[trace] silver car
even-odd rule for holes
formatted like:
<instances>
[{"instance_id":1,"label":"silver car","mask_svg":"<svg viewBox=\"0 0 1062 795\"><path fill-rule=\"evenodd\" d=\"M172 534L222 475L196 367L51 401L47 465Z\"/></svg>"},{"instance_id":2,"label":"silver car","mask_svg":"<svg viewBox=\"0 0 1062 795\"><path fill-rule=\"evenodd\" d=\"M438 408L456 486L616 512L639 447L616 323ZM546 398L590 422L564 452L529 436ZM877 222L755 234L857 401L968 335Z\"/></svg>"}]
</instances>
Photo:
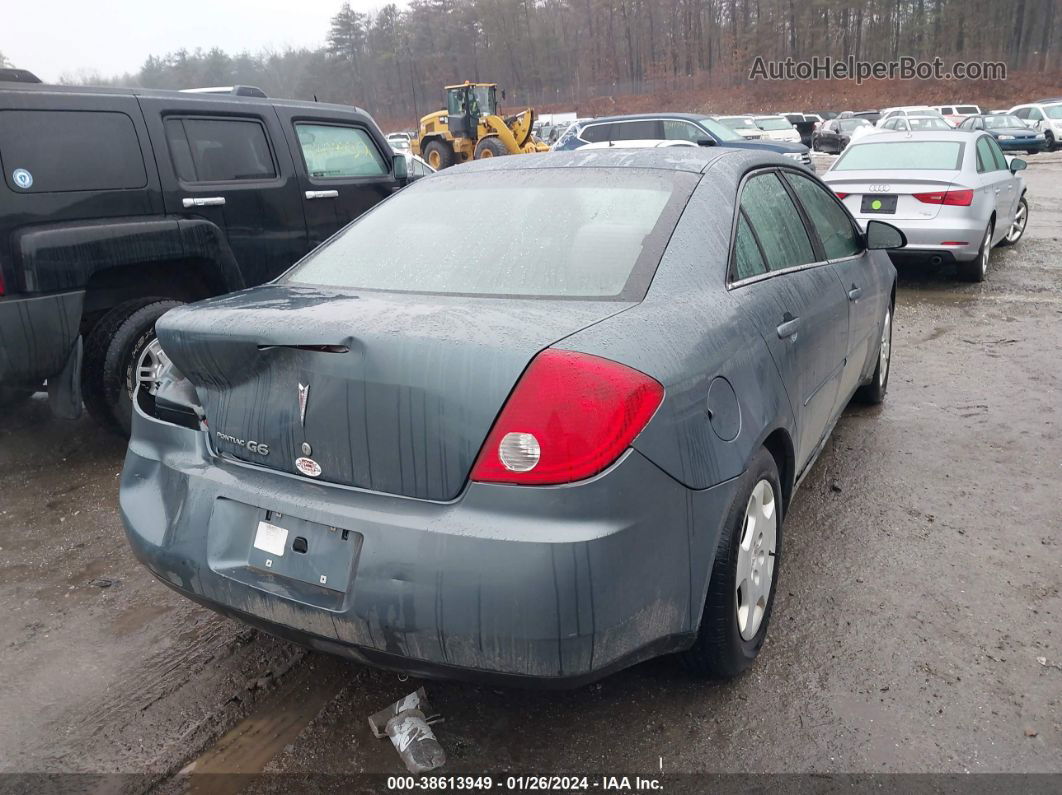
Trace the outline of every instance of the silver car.
<instances>
[{"instance_id":1,"label":"silver car","mask_svg":"<svg viewBox=\"0 0 1062 795\"><path fill-rule=\"evenodd\" d=\"M1026 167L1025 161L1015 158L1008 160L992 136L981 131L928 131L924 132L887 133L883 132L852 142L823 177L864 229L870 219L885 220L903 230L909 243L902 252L893 252L893 259L927 259L932 263L955 262L962 279L979 282L985 278L991 248L996 245L1011 245L1020 241L1029 218L1025 184L1020 171Z\"/></svg>"}]
</instances>

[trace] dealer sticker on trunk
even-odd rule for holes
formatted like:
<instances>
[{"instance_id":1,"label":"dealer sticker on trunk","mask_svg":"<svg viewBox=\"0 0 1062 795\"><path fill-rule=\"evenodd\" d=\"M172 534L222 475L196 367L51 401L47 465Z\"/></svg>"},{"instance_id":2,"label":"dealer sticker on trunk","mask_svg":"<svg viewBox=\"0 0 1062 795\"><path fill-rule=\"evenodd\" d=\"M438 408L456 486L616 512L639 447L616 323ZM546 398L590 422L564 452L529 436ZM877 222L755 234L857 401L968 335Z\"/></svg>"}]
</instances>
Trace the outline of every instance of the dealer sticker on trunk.
<instances>
[{"instance_id":1,"label":"dealer sticker on trunk","mask_svg":"<svg viewBox=\"0 0 1062 795\"><path fill-rule=\"evenodd\" d=\"M284 555L288 530L264 521L259 521L253 545L254 547L279 557Z\"/></svg>"}]
</instances>

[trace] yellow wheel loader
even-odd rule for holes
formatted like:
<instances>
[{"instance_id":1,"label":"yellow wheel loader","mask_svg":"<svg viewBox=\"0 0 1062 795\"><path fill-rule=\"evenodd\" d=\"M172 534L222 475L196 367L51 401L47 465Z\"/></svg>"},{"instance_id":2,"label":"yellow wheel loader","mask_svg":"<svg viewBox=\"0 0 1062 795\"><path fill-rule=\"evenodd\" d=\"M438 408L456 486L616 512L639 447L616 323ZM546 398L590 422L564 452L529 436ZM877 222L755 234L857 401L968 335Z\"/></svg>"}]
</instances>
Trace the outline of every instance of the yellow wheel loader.
<instances>
[{"instance_id":1,"label":"yellow wheel loader","mask_svg":"<svg viewBox=\"0 0 1062 795\"><path fill-rule=\"evenodd\" d=\"M425 116L420 120L417 140L412 142L412 149L437 170L468 160L512 154L543 152L548 151L548 145L533 136L534 111L530 108L505 118L498 114L496 83L466 83L446 87L447 108Z\"/></svg>"}]
</instances>

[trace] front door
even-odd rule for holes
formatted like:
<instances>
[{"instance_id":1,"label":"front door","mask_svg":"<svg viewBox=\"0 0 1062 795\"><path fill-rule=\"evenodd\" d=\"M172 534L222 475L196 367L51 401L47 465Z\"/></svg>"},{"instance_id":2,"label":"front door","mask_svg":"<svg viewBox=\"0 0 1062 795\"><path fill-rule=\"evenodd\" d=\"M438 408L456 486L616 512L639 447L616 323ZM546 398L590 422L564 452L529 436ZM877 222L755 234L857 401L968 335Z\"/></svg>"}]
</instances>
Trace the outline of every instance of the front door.
<instances>
[{"instance_id":1,"label":"front door","mask_svg":"<svg viewBox=\"0 0 1062 795\"><path fill-rule=\"evenodd\" d=\"M365 125L338 112L333 114L325 111L308 114L301 110L279 107L277 111L297 169L302 202L308 230L310 248L315 247L394 191L396 187L391 171L393 152L373 136Z\"/></svg>"}]
</instances>

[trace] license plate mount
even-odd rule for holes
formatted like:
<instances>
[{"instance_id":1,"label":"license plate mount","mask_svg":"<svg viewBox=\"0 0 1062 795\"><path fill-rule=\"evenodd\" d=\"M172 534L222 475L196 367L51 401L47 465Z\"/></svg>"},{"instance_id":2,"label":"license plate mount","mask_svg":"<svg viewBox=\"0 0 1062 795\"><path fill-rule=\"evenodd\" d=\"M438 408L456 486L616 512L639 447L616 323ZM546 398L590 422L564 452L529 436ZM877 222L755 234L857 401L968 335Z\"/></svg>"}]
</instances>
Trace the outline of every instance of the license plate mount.
<instances>
[{"instance_id":1,"label":"license plate mount","mask_svg":"<svg viewBox=\"0 0 1062 795\"><path fill-rule=\"evenodd\" d=\"M897 200L897 195L880 194L882 195L863 195L861 201L861 212L869 214L893 214L896 212Z\"/></svg>"},{"instance_id":2,"label":"license plate mount","mask_svg":"<svg viewBox=\"0 0 1062 795\"><path fill-rule=\"evenodd\" d=\"M349 587L355 562L360 551L362 540L361 534L351 530L308 521L271 511L259 510L256 516L246 563L252 568L279 578L287 578L344 594Z\"/></svg>"}]
</instances>

